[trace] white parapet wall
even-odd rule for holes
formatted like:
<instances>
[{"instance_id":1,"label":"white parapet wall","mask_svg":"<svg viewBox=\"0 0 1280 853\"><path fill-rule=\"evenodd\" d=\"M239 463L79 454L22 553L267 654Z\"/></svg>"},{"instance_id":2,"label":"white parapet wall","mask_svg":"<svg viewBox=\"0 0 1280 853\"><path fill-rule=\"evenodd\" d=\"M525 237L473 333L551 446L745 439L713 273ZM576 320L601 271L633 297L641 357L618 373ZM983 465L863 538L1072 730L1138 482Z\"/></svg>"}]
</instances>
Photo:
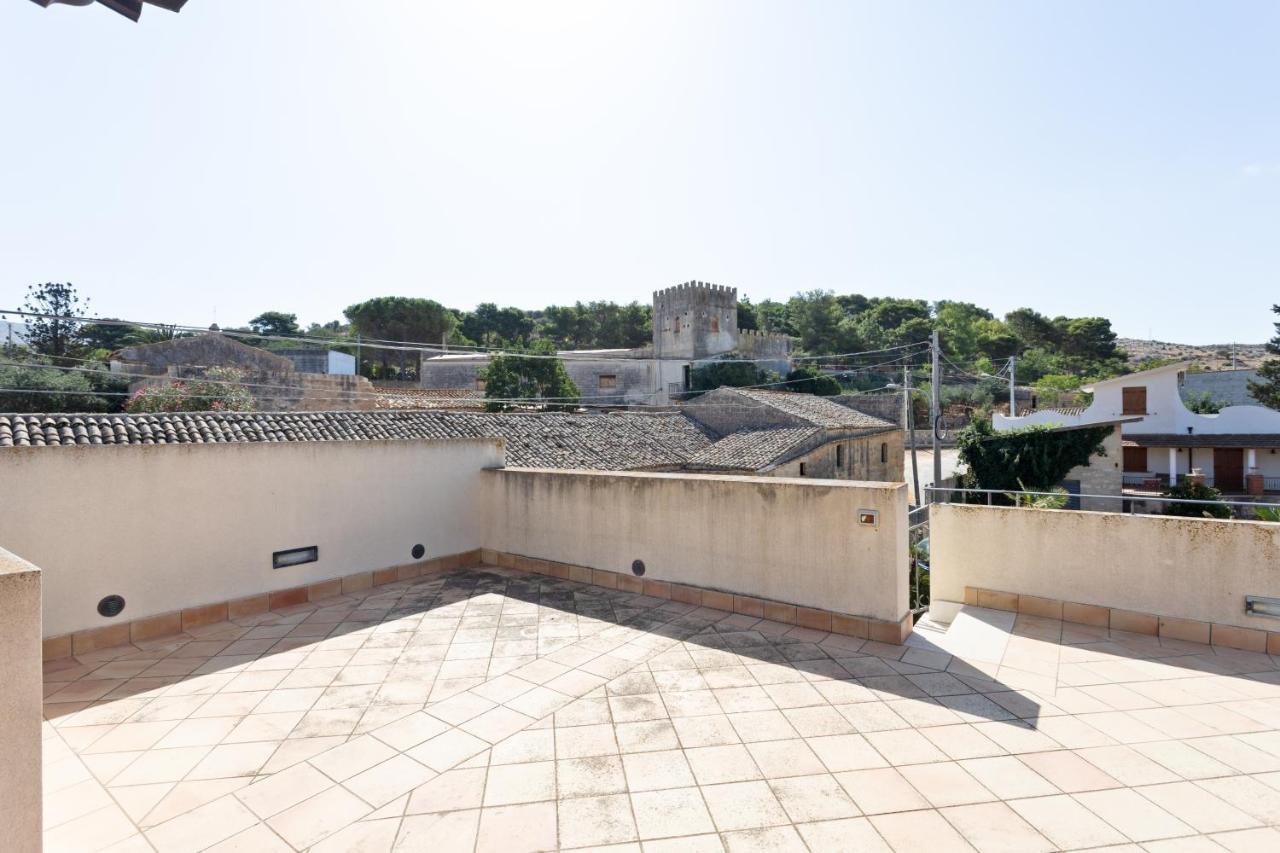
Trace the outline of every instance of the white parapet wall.
<instances>
[{"instance_id":1,"label":"white parapet wall","mask_svg":"<svg viewBox=\"0 0 1280 853\"><path fill-rule=\"evenodd\" d=\"M44 571L44 636L49 637L414 562L413 545L423 544L424 560L480 548L483 528L479 470L504 464L501 439L321 442L7 448L0 455L0 478L6 498L0 517L0 543ZM317 546L318 561L274 570L273 551ZM126 609L114 619L98 615L97 604L107 595L122 595Z\"/></svg>"},{"instance_id":2,"label":"white parapet wall","mask_svg":"<svg viewBox=\"0 0 1280 853\"><path fill-rule=\"evenodd\" d=\"M682 584L898 623L907 613L907 496L905 484L680 474L564 471L511 468L484 472L490 506L486 546L500 551L629 575L635 559L645 563L645 579ZM874 513L874 524L860 524L860 514Z\"/></svg>"},{"instance_id":3,"label":"white parapet wall","mask_svg":"<svg viewBox=\"0 0 1280 853\"><path fill-rule=\"evenodd\" d=\"M3 849L15 853L38 853L41 848L42 789L41 730L42 711L41 628L41 573L36 567L0 548L0 600L4 613L0 621L0 752L3 756L3 770L0 774L0 821L4 834Z\"/></svg>"},{"instance_id":4,"label":"white parapet wall","mask_svg":"<svg viewBox=\"0 0 1280 853\"><path fill-rule=\"evenodd\" d=\"M1245 614L1245 595L1280 597L1280 524L1260 522L948 504L935 504L930 511L931 596L941 611L965 600L966 587L1151 615L1159 618L1274 632L1280 630L1280 620Z\"/></svg>"}]
</instances>

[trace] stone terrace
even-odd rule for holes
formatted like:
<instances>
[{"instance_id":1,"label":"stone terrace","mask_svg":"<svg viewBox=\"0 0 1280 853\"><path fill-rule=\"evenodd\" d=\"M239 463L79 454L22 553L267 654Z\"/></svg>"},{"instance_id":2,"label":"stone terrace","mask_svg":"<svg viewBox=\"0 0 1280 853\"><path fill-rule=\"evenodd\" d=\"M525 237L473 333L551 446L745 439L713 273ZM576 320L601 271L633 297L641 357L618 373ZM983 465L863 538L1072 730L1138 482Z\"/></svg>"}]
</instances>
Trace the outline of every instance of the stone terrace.
<instances>
[{"instance_id":1,"label":"stone terrace","mask_svg":"<svg viewBox=\"0 0 1280 853\"><path fill-rule=\"evenodd\" d=\"M94 851L516 851L607 847L618 850L927 850L1034 851L1063 849L1276 851L1280 837L1280 669L1270 657L967 607L946 632L922 625L905 646L889 646L501 568L428 577L47 665L45 692L45 850Z\"/></svg>"}]
</instances>

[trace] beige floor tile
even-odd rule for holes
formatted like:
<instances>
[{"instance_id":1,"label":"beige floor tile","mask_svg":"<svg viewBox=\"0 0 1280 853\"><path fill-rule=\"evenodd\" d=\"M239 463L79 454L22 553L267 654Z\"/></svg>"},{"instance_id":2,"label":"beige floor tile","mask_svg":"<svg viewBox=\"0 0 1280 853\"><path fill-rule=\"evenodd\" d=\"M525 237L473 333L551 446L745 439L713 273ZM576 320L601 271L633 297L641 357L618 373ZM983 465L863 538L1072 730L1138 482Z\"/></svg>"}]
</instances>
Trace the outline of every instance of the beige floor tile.
<instances>
[{"instance_id":1,"label":"beige floor tile","mask_svg":"<svg viewBox=\"0 0 1280 853\"><path fill-rule=\"evenodd\" d=\"M180 782L173 786L138 823L144 828L161 824L205 804L221 798L248 785L253 780L250 776L237 778Z\"/></svg>"},{"instance_id":2,"label":"beige floor tile","mask_svg":"<svg viewBox=\"0 0 1280 853\"><path fill-rule=\"evenodd\" d=\"M575 726L555 729L555 746L557 759L595 756L600 755L618 754L619 750L613 726L606 724Z\"/></svg>"},{"instance_id":3,"label":"beige floor tile","mask_svg":"<svg viewBox=\"0 0 1280 853\"><path fill-rule=\"evenodd\" d=\"M1280 848L1280 830L1270 827L1215 834L1211 837L1213 841L1232 853L1271 853Z\"/></svg>"},{"instance_id":4,"label":"beige floor tile","mask_svg":"<svg viewBox=\"0 0 1280 853\"><path fill-rule=\"evenodd\" d=\"M439 775L419 786L410 795L406 810L407 814L416 814L477 809L482 805L488 768L454 769Z\"/></svg>"},{"instance_id":5,"label":"beige floor tile","mask_svg":"<svg viewBox=\"0 0 1280 853\"><path fill-rule=\"evenodd\" d=\"M264 824L257 824L207 849L206 853L291 853L292 848Z\"/></svg>"},{"instance_id":6,"label":"beige floor tile","mask_svg":"<svg viewBox=\"0 0 1280 853\"><path fill-rule=\"evenodd\" d=\"M691 767L698 784L703 785L763 779L763 775L746 747L736 743L727 745L699 747L685 750L685 756Z\"/></svg>"},{"instance_id":7,"label":"beige floor tile","mask_svg":"<svg viewBox=\"0 0 1280 853\"><path fill-rule=\"evenodd\" d=\"M137 829L118 806L110 804L67 821L44 833L44 849L50 853L57 851L99 850L109 845L129 839L137 833Z\"/></svg>"},{"instance_id":8,"label":"beige floor tile","mask_svg":"<svg viewBox=\"0 0 1280 853\"><path fill-rule=\"evenodd\" d=\"M148 829L145 834L159 853L193 853L230 838L258 823L258 818L233 796L228 795L203 805L184 814Z\"/></svg>"},{"instance_id":9,"label":"beige floor tile","mask_svg":"<svg viewBox=\"0 0 1280 853\"><path fill-rule=\"evenodd\" d=\"M432 853L474 853L476 844L480 810L476 809L411 816L404 818L393 850L405 853L414 853L428 850Z\"/></svg>"},{"instance_id":10,"label":"beige floor tile","mask_svg":"<svg viewBox=\"0 0 1280 853\"><path fill-rule=\"evenodd\" d=\"M939 811L973 846L983 853L1037 853L1054 850L1056 846L1051 843L1004 803L994 802L944 808Z\"/></svg>"},{"instance_id":11,"label":"beige floor tile","mask_svg":"<svg viewBox=\"0 0 1280 853\"><path fill-rule=\"evenodd\" d=\"M719 835L715 834L704 834L679 838L646 840L643 845L643 853L724 853L724 845ZM621 853L629 848L639 851L639 845L617 845L615 849Z\"/></svg>"},{"instance_id":12,"label":"beige floor tile","mask_svg":"<svg viewBox=\"0 0 1280 853\"><path fill-rule=\"evenodd\" d=\"M798 734L781 711L775 710L762 710L756 711L731 712L726 715L742 742L790 739L797 738Z\"/></svg>"},{"instance_id":13,"label":"beige floor tile","mask_svg":"<svg viewBox=\"0 0 1280 853\"><path fill-rule=\"evenodd\" d=\"M1059 789L1068 793L1121 787L1121 783L1072 751L1066 750L1024 754L1017 756L1019 760Z\"/></svg>"},{"instance_id":14,"label":"beige floor tile","mask_svg":"<svg viewBox=\"0 0 1280 853\"><path fill-rule=\"evenodd\" d=\"M296 848L301 849L316 844L372 811L371 807L358 797L339 786L335 786L284 811L267 821L271 829Z\"/></svg>"},{"instance_id":15,"label":"beige floor tile","mask_svg":"<svg viewBox=\"0 0 1280 853\"><path fill-rule=\"evenodd\" d=\"M228 744L278 740L286 738L305 714L301 711L274 713L254 713L243 718L235 728L222 742Z\"/></svg>"},{"instance_id":16,"label":"beige floor tile","mask_svg":"<svg viewBox=\"0 0 1280 853\"><path fill-rule=\"evenodd\" d=\"M553 728L532 729L517 733L494 745L492 749L490 763L494 765L552 760L555 758L555 734Z\"/></svg>"},{"instance_id":17,"label":"beige floor tile","mask_svg":"<svg viewBox=\"0 0 1280 853\"><path fill-rule=\"evenodd\" d=\"M180 721L163 737L153 745L158 749L200 746L213 746L223 741L239 723L239 717L211 717L209 718L193 718Z\"/></svg>"},{"instance_id":18,"label":"beige floor tile","mask_svg":"<svg viewBox=\"0 0 1280 853\"><path fill-rule=\"evenodd\" d=\"M1134 841L1142 842L1195 834L1195 830L1183 821L1142 797L1131 789L1115 789L1102 791L1085 792L1073 795L1077 801Z\"/></svg>"},{"instance_id":19,"label":"beige floor tile","mask_svg":"<svg viewBox=\"0 0 1280 853\"><path fill-rule=\"evenodd\" d=\"M1224 735L1184 741L1190 746L1231 767L1241 773L1262 773L1280 770L1280 757L1269 753L1252 746L1235 736Z\"/></svg>"},{"instance_id":20,"label":"beige floor tile","mask_svg":"<svg viewBox=\"0 0 1280 853\"><path fill-rule=\"evenodd\" d=\"M817 774L827 772L824 764L803 739L784 740L747 743L747 748L755 762L766 778L773 779L792 776Z\"/></svg>"},{"instance_id":21,"label":"beige floor tile","mask_svg":"<svg viewBox=\"0 0 1280 853\"><path fill-rule=\"evenodd\" d=\"M956 760L1005 755L1005 750L969 725L954 725L936 726L920 729L920 733L949 758Z\"/></svg>"},{"instance_id":22,"label":"beige floor tile","mask_svg":"<svg viewBox=\"0 0 1280 853\"><path fill-rule=\"evenodd\" d=\"M1275 826L1280 825L1280 792L1249 776L1237 776L1223 778L1202 780L1195 783L1200 787L1248 814L1269 825Z\"/></svg>"},{"instance_id":23,"label":"beige floor tile","mask_svg":"<svg viewBox=\"0 0 1280 853\"><path fill-rule=\"evenodd\" d=\"M866 734L851 734L810 738L804 739L824 764L829 772L838 773L846 771L868 769L888 766L888 761L867 741Z\"/></svg>"},{"instance_id":24,"label":"beige floor tile","mask_svg":"<svg viewBox=\"0 0 1280 853\"><path fill-rule=\"evenodd\" d=\"M443 772L488 748L489 744L483 740L460 730L453 729L428 740L407 752L409 756L437 772Z\"/></svg>"},{"instance_id":25,"label":"beige floor tile","mask_svg":"<svg viewBox=\"0 0 1280 853\"><path fill-rule=\"evenodd\" d=\"M789 822L787 815L767 784L761 780L717 785L703 786L702 793L717 827L721 832L781 825Z\"/></svg>"},{"instance_id":26,"label":"beige floor tile","mask_svg":"<svg viewBox=\"0 0 1280 853\"><path fill-rule=\"evenodd\" d=\"M258 781L238 790L235 796L261 819L266 819L309 798L333 786L333 781L310 765L303 763Z\"/></svg>"},{"instance_id":27,"label":"beige floor tile","mask_svg":"<svg viewBox=\"0 0 1280 853\"><path fill-rule=\"evenodd\" d=\"M1132 786L1179 781L1178 777L1170 771L1127 745L1110 746L1076 750L1077 754L1126 786Z\"/></svg>"},{"instance_id":28,"label":"beige floor tile","mask_svg":"<svg viewBox=\"0 0 1280 853\"><path fill-rule=\"evenodd\" d=\"M1070 797L1061 795L1010 800L1006 803L1025 820L1053 843L1065 849L1082 849L1123 843L1127 840L1120 832Z\"/></svg>"},{"instance_id":29,"label":"beige floor tile","mask_svg":"<svg viewBox=\"0 0 1280 853\"><path fill-rule=\"evenodd\" d=\"M630 798L639 836L643 839L696 835L715 831L715 827L698 788L690 787L632 793Z\"/></svg>"},{"instance_id":30,"label":"beige floor tile","mask_svg":"<svg viewBox=\"0 0 1280 853\"><path fill-rule=\"evenodd\" d=\"M404 754L397 755L342 782L344 787L374 807L381 807L404 795L430 780L438 774Z\"/></svg>"},{"instance_id":31,"label":"beige floor tile","mask_svg":"<svg viewBox=\"0 0 1280 853\"><path fill-rule=\"evenodd\" d=\"M551 761L504 765L489 768L483 803L485 807L542 801L554 799L556 792L556 764Z\"/></svg>"},{"instance_id":32,"label":"beige floor tile","mask_svg":"<svg viewBox=\"0 0 1280 853\"><path fill-rule=\"evenodd\" d=\"M1011 756L964 760L958 764L1000 799L1007 799L1049 795L1059 793L1057 788L1016 758Z\"/></svg>"},{"instance_id":33,"label":"beige floor tile","mask_svg":"<svg viewBox=\"0 0 1280 853\"><path fill-rule=\"evenodd\" d=\"M913 729L905 729L877 732L869 732L863 735L875 750L891 765L898 766L947 760L947 756L919 732Z\"/></svg>"},{"instance_id":34,"label":"beige floor tile","mask_svg":"<svg viewBox=\"0 0 1280 853\"><path fill-rule=\"evenodd\" d=\"M101 784L93 779L85 779L80 782L65 788L53 795L46 795L43 799L43 826L46 831L70 821L114 804L112 798Z\"/></svg>"},{"instance_id":35,"label":"beige floor tile","mask_svg":"<svg viewBox=\"0 0 1280 853\"><path fill-rule=\"evenodd\" d=\"M808 849L794 827L787 826L753 829L724 833L723 838L726 850L730 853L794 853L803 853Z\"/></svg>"},{"instance_id":36,"label":"beige floor tile","mask_svg":"<svg viewBox=\"0 0 1280 853\"><path fill-rule=\"evenodd\" d=\"M726 715L710 715L703 717L677 719L672 721L681 745L687 749L696 747L735 744L741 741Z\"/></svg>"},{"instance_id":37,"label":"beige floor tile","mask_svg":"<svg viewBox=\"0 0 1280 853\"><path fill-rule=\"evenodd\" d=\"M1181 741L1160 741L1160 742L1136 744L1132 745L1133 749L1184 779L1200 779L1231 775L1236 771Z\"/></svg>"},{"instance_id":38,"label":"beige floor tile","mask_svg":"<svg viewBox=\"0 0 1280 853\"><path fill-rule=\"evenodd\" d=\"M985 802L998 798L959 765L952 762L936 762L931 764L911 765L897 768L904 778L936 808L940 807Z\"/></svg>"},{"instance_id":39,"label":"beige floor tile","mask_svg":"<svg viewBox=\"0 0 1280 853\"><path fill-rule=\"evenodd\" d=\"M81 754L91 754L140 750L146 750L154 746L179 723L172 721L126 723L115 726L110 731L95 739Z\"/></svg>"},{"instance_id":40,"label":"beige floor tile","mask_svg":"<svg viewBox=\"0 0 1280 853\"><path fill-rule=\"evenodd\" d=\"M158 750L154 749L143 754L111 778L111 785L130 785L180 781L206 760L211 753L210 748L201 746ZM222 775L240 775L230 773Z\"/></svg>"},{"instance_id":41,"label":"beige floor tile","mask_svg":"<svg viewBox=\"0 0 1280 853\"><path fill-rule=\"evenodd\" d=\"M841 819L858 816L861 812L836 779L829 774L800 776L771 780L769 786L793 823Z\"/></svg>"},{"instance_id":42,"label":"beige floor tile","mask_svg":"<svg viewBox=\"0 0 1280 853\"><path fill-rule=\"evenodd\" d=\"M971 853L974 849L951 824L946 821L936 810L900 812L870 816L869 820L881 836L894 851L920 850L926 839L929 853Z\"/></svg>"},{"instance_id":43,"label":"beige floor tile","mask_svg":"<svg viewBox=\"0 0 1280 853\"><path fill-rule=\"evenodd\" d=\"M673 750L628 754L621 756L630 792L635 792L695 785L695 780L682 750Z\"/></svg>"},{"instance_id":44,"label":"beige floor tile","mask_svg":"<svg viewBox=\"0 0 1280 853\"><path fill-rule=\"evenodd\" d=\"M460 729L494 744L526 728L535 722L534 718L505 707L499 706L460 725Z\"/></svg>"},{"instance_id":45,"label":"beige floor tile","mask_svg":"<svg viewBox=\"0 0 1280 853\"><path fill-rule=\"evenodd\" d=\"M544 802L486 808L481 812L475 853L534 853L538 851L551 851L557 849L557 816L555 802Z\"/></svg>"},{"instance_id":46,"label":"beige floor tile","mask_svg":"<svg viewBox=\"0 0 1280 853\"><path fill-rule=\"evenodd\" d=\"M858 853L891 853L891 849L866 818L849 818L845 819L802 824L796 827L809 849L815 851L858 851Z\"/></svg>"},{"instance_id":47,"label":"beige floor tile","mask_svg":"<svg viewBox=\"0 0 1280 853\"><path fill-rule=\"evenodd\" d=\"M638 837L629 798L623 794L595 797L560 799L557 803L560 844L566 848L599 846L634 841Z\"/></svg>"},{"instance_id":48,"label":"beige floor tile","mask_svg":"<svg viewBox=\"0 0 1280 853\"><path fill-rule=\"evenodd\" d=\"M627 781L620 756L596 756L585 758L563 759L556 762L557 794L561 798L604 795L627 792Z\"/></svg>"},{"instance_id":49,"label":"beige floor tile","mask_svg":"<svg viewBox=\"0 0 1280 853\"><path fill-rule=\"evenodd\" d=\"M894 768L885 768L854 771L835 774L837 779L863 813L874 814L916 810L928 808L929 804L919 792Z\"/></svg>"},{"instance_id":50,"label":"beige floor tile","mask_svg":"<svg viewBox=\"0 0 1280 853\"><path fill-rule=\"evenodd\" d=\"M1190 782L1180 782L1162 785L1148 786L1135 789L1143 796L1168 812L1177 816L1201 833L1223 832L1232 830L1252 828L1260 825L1259 821L1219 798Z\"/></svg>"},{"instance_id":51,"label":"beige floor tile","mask_svg":"<svg viewBox=\"0 0 1280 853\"><path fill-rule=\"evenodd\" d=\"M360 821L338 831L310 849L309 853L386 853L393 848L400 826L400 821L396 819Z\"/></svg>"}]
</instances>

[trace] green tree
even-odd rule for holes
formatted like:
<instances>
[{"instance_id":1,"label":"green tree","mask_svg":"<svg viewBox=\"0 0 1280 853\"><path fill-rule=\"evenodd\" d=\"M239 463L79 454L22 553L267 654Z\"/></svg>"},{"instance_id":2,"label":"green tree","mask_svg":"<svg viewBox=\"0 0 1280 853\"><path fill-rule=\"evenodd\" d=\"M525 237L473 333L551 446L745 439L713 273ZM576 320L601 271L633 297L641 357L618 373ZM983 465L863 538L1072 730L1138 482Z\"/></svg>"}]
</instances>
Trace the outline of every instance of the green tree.
<instances>
[{"instance_id":1,"label":"green tree","mask_svg":"<svg viewBox=\"0 0 1280 853\"><path fill-rule=\"evenodd\" d=\"M763 300L755 305L755 312L759 329L770 332L791 335L798 334L790 321L787 304L771 300Z\"/></svg>"},{"instance_id":2,"label":"green tree","mask_svg":"<svg viewBox=\"0 0 1280 853\"><path fill-rule=\"evenodd\" d=\"M996 433L988 419L978 418L956 435L960 458L968 469L964 481L971 487L1012 492L1022 490L1045 491L1057 486L1072 468L1088 464L1093 455L1106 455L1102 443L1113 427L1057 431L1045 426L1036 426Z\"/></svg>"},{"instance_id":3,"label":"green tree","mask_svg":"<svg viewBox=\"0 0 1280 853\"><path fill-rule=\"evenodd\" d=\"M733 387L748 387L768 383L774 376L756 367L755 362L734 358L723 358L703 364L691 371L690 380L691 390L695 392L704 392L724 386Z\"/></svg>"},{"instance_id":4,"label":"green tree","mask_svg":"<svg viewBox=\"0 0 1280 853\"><path fill-rule=\"evenodd\" d=\"M1190 395L1183 401L1186 408L1193 413L1207 415L1217 414L1228 404L1214 399L1210 393L1206 391L1198 395Z\"/></svg>"},{"instance_id":5,"label":"green tree","mask_svg":"<svg viewBox=\"0 0 1280 853\"><path fill-rule=\"evenodd\" d=\"M126 347L150 342L147 330L137 326L122 324L118 322L93 322L82 325L78 331L79 342L89 350L110 353Z\"/></svg>"},{"instance_id":6,"label":"green tree","mask_svg":"<svg viewBox=\"0 0 1280 853\"><path fill-rule=\"evenodd\" d=\"M249 327L257 334L265 336L295 336L301 333L296 314L274 311L265 311L249 321Z\"/></svg>"},{"instance_id":7,"label":"green tree","mask_svg":"<svg viewBox=\"0 0 1280 853\"><path fill-rule=\"evenodd\" d=\"M1005 323L1010 332L1021 342L1024 348L1048 348L1058 345L1058 330L1050 319L1029 308L1020 308L1006 314Z\"/></svg>"},{"instance_id":8,"label":"green tree","mask_svg":"<svg viewBox=\"0 0 1280 853\"><path fill-rule=\"evenodd\" d=\"M568 374L562 361L554 356L556 348L548 341L538 341L526 351L494 356L480 374L485 383L486 410L493 412L506 411L522 408L536 408L555 411L570 411L576 408L580 399L580 391Z\"/></svg>"},{"instance_id":9,"label":"green tree","mask_svg":"<svg viewBox=\"0 0 1280 853\"><path fill-rule=\"evenodd\" d=\"M39 285L29 285L23 307L24 311L42 316L24 318L26 327L25 336L26 346L34 352L53 358L55 364L67 364L80 348L77 335L82 323L75 318L85 316L89 309L89 299L81 301L73 284L47 282Z\"/></svg>"},{"instance_id":10,"label":"green tree","mask_svg":"<svg viewBox=\"0 0 1280 853\"><path fill-rule=\"evenodd\" d=\"M28 355L22 364L0 361L0 388L16 389L12 391L0 391L0 411L24 413L59 412L103 412L113 409L112 399L95 395L94 375L85 372L60 369L51 363L51 359Z\"/></svg>"},{"instance_id":11,"label":"green tree","mask_svg":"<svg viewBox=\"0 0 1280 853\"><path fill-rule=\"evenodd\" d=\"M839 382L833 377L812 366L803 365L792 370L786 377L787 385L782 386L781 390L825 396L839 394L842 390Z\"/></svg>"},{"instance_id":12,"label":"green tree","mask_svg":"<svg viewBox=\"0 0 1280 853\"><path fill-rule=\"evenodd\" d=\"M806 352L817 354L836 353L842 321L846 318L833 293L829 291L815 290L793 296L787 304L787 315L795 332L800 338L800 347Z\"/></svg>"},{"instance_id":13,"label":"green tree","mask_svg":"<svg viewBox=\"0 0 1280 853\"><path fill-rule=\"evenodd\" d=\"M748 296L744 294L737 304L737 325L739 330L759 330L759 321L755 307L751 302Z\"/></svg>"},{"instance_id":14,"label":"green tree","mask_svg":"<svg viewBox=\"0 0 1280 853\"><path fill-rule=\"evenodd\" d=\"M349 306L344 312L351 325L352 332L367 339L401 341L428 344L444 342L457 325L457 316L434 300L414 297L386 296L372 299ZM413 372L416 376L418 354L401 349L390 349L372 344L361 349L365 359L372 352L380 362L379 379L392 375L392 360L397 364L396 375L405 379L409 374L409 362L412 355Z\"/></svg>"},{"instance_id":15,"label":"green tree","mask_svg":"<svg viewBox=\"0 0 1280 853\"><path fill-rule=\"evenodd\" d=\"M1258 368L1258 380L1250 382L1248 386L1250 394L1262 405L1274 409L1280 409L1280 358L1269 358ZM1276 334L1266 345L1267 351L1274 356L1280 356L1280 320L1274 324ZM1280 316L1280 305L1273 305L1272 312Z\"/></svg>"}]
</instances>

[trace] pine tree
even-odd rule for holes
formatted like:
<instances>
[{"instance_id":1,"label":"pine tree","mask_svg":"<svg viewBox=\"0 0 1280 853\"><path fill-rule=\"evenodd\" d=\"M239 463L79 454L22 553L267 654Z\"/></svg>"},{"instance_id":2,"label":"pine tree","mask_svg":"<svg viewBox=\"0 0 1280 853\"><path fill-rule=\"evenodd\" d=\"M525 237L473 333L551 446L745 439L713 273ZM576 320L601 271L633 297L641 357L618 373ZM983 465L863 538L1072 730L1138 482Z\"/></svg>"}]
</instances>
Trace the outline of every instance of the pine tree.
<instances>
[{"instance_id":1,"label":"pine tree","mask_svg":"<svg viewBox=\"0 0 1280 853\"><path fill-rule=\"evenodd\" d=\"M1258 370L1259 381L1249 383L1249 391L1259 403L1273 409L1280 409L1280 358L1268 358ZM1267 351L1280 357L1280 322L1275 323L1276 335L1266 344ZM1280 305L1273 305L1273 312L1280 316Z\"/></svg>"}]
</instances>

